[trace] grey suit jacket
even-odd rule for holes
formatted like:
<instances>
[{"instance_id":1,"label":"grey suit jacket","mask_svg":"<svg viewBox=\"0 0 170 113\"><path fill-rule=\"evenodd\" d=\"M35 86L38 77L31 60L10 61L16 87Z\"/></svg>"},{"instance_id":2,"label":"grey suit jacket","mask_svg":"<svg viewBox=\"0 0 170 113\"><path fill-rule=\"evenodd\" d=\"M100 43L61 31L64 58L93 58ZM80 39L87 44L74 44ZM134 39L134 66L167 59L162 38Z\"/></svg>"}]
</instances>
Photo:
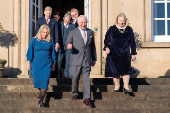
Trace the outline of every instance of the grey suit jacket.
<instances>
[{"instance_id":1,"label":"grey suit jacket","mask_svg":"<svg viewBox=\"0 0 170 113\"><path fill-rule=\"evenodd\" d=\"M68 44L72 44L73 46L72 51L70 57L70 63L68 64L73 65L81 65L83 60L84 54L86 55L88 62L90 68L91 66L91 62L93 61L97 61L96 50L94 39L94 32L91 30L87 28L86 27L87 31L87 41L85 46L84 41L82 37L81 33L79 29L79 27L76 28L69 32L68 36L67 37L66 43L65 46L66 44L66 48Z\"/></svg>"}]
</instances>

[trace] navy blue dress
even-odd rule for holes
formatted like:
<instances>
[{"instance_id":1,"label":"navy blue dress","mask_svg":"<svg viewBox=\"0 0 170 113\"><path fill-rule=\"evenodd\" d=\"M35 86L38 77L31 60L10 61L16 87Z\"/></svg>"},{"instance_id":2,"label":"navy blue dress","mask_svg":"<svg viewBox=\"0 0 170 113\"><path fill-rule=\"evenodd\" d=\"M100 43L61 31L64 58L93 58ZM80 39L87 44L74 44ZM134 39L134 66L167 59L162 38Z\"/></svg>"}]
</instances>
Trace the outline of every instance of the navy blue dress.
<instances>
[{"instance_id":1,"label":"navy blue dress","mask_svg":"<svg viewBox=\"0 0 170 113\"><path fill-rule=\"evenodd\" d=\"M34 88L48 89L49 78L50 78L52 67L53 63L56 62L55 48L54 43L52 40L48 43L44 40L40 41L38 41L38 38L33 38L29 45L29 47L27 53L27 61L30 61L32 70L31 68L33 74L33 78Z\"/></svg>"},{"instance_id":2,"label":"navy blue dress","mask_svg":"<svg viewBox=\"0 0 170 113\"><path fill-rule=\"evenodd\" d=\"M134 71L131 67L131 55L136 55L136 45L134 36L133 29L129 26L126 27L124 33L121 33L118 28L114 25L108 29L108 30L105 36L104 45L105 43L104 49L104 51L107 46L110 50L110 54L107 55L105 69L105 77L117 77L124 74L129 74L134 72ZM130 49L131 47L131 51Z\"/></svg>"}]
</instances>

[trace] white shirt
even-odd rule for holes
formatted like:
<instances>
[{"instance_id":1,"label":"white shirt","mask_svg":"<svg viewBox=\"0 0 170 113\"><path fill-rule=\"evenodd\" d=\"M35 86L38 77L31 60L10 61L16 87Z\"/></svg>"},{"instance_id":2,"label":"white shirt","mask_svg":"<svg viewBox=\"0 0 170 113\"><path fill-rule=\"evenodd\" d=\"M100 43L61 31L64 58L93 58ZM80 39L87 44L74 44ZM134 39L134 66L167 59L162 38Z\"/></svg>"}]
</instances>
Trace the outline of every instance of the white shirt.
<instances>
[{"instance_id":1,"label":"white shirt","mask_svg":"<svg viewBox=\"0 0 170 113\"><path fill-rule=\"evenodd\" d=\"M47 17L45 15L45 20L47 20ZM48 18L48 22L50 22L50 18Z\"/></svg>"},{"instance_id":2,"label":"white shirt","mask_svg":"<svg viewBox=\"0 0 170 113\"><path fill-rule=\"evenodd\" d=\"M67 24L67 28L65 23L64 22L64 25L67 29L69 26L69 24Z\"/></svg>"}]
</instances>

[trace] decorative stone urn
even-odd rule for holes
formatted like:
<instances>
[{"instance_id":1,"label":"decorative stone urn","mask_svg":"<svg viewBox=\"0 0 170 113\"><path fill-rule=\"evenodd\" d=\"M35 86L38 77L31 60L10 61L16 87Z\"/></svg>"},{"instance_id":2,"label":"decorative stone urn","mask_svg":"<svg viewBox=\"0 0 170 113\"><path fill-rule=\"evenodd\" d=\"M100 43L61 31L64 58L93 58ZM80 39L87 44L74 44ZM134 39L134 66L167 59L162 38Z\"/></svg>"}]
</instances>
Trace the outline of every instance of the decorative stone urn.
<instances>
[{"instance_id":1,"label":"decorative stone urn","mask_svg":"<svg viewBox=\"0 0 170 113\"><path fill-rule=\"evenodd\" d=\"M4 77L3 76L4 67L7 62L8 61L0 59L0 78Z\"/></svg>"}]
</instances>

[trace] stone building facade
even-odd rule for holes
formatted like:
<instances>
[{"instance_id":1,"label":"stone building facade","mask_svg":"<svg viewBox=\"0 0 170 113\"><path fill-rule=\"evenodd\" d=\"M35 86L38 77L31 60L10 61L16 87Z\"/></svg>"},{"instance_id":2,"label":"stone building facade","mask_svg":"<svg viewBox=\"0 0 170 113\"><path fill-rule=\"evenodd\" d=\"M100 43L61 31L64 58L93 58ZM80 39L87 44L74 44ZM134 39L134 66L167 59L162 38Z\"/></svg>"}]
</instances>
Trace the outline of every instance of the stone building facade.
<instances>
[{"instance_id":1,"label":"stone building facade","mask_svg":"<svg viewBox=\"0 0 170 113\"><path fill-rule=\"evenodd\" d=\"M105 34L109 27L113 25L115 21L116 16L120 13L125 13L129 20L129 25L133 28L134 32L138 33L142 43L142 47L138 49L137 60L132 62L132 66L138 71L133 76L144 77L151 77L170 76L170 42L168 26L170 26L169 21L169 13L168 9L169 7L170 1L166 0L159 1L155 0L79 0L78 4L83 4L84 8L84 13L88 18L89 21L88 26L90 29L95 30L95 39L97 51L97 62L96 66L92 68L91 76L96 77L103 77L104 62L103 58L107 57L103 50ZM4 31L0 35L0 59L4 59L8 61L5 67L4 75L10 77L28 77L28 72L25 67L26 67L26 54L30 40L32 36L32 27L37 24L29 17L34 17L35 19L43 15L43 8L46 4L45 0L0 0L0 5L1 9L0 16L0 23L2 24ZM33 7L36 6L37 3L37 11L33 12ZM57 0L48 0L51 2L57 2ZM58 0L59 4L62 0ZM163 13L165 16L159 15ZM69 1L75 1L71 0ZM36 17L33 16L36 15Z\"/></svg>"}]
</instances>

